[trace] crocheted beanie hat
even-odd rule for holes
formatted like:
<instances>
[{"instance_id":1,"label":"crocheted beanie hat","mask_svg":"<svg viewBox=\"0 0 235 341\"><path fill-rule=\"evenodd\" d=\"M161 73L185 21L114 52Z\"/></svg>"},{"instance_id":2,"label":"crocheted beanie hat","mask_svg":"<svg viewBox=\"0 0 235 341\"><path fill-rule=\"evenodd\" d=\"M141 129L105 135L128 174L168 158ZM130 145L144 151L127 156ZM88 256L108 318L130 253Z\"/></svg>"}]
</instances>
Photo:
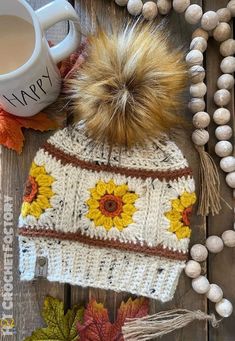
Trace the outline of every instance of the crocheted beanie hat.
<instances>
[{"instance_id":1,"label":"crocheted beanie hat","mask_svg":"<svg viewBox=\"0 0 235 341\"><path fill-rule=\"evenodd\" d=\"M19 226L20 262L21 280L31 280L41 272L48 280L119 291L124 291L165 301L172 300L181 271L184 267L187 256L190 234L190 214L195 201L194 184L191 171L186 160L177 146L163 132L176 121L174 112L179 106L179 95L185 83L185 67L178 52L169 49L165 37L155 32L150 26L140 28L128 27L122 32L113 33L111 37L103 32L99 33L95 39L90 39L88 57L82 68L68 84L68 92L73 102L74 109L83 120L58 132L38 151L32 165L26 185ZM42 271L39 263L43 258L45 265Z\"/></svg>"},{"instance_id":2,"label":"crocheted beanie hat","mask_svg":"<svg viewBox=\"0 0 235 341\"><path fill-rule=\"evenodd\" d=\"M120 148L113 148L110 156L107 145L98 146L86 136L82 123L58 132L50 138L43 148L38 151L31 168L26 186L20 219L19 237L20 249L20 272L22 280L32 280L35 276L36 263L41 256L47 259L47 280L121 291L125 291L165 301L172 299L181 272L186 261L190 234L189 217L195 200L194 181L186 160L176 145L167 139L156 139L143 148L134 147L129 150L120 152Z\"/></svg>"}]
</instances>

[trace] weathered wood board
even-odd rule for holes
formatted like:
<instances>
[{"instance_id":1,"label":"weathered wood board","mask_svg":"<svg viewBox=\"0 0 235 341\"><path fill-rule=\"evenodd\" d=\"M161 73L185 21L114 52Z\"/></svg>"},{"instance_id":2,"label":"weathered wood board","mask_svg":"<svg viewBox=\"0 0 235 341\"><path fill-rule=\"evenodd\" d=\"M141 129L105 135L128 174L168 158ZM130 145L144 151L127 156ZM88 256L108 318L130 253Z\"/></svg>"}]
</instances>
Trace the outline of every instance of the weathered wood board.
<instances>
[{"instance_id":1,"label":"weathered wood board","mask_svg":"<svg viewBox=\"0 0 235 341\"><path fill-rule=\"evenodd\" d=\"M4 243L4 224L8 218L13 228L13 309L7 312L12 313L16 326L16 334L12 336L3 336L0 330L1 340L13 340L22 341L36 328L43 325L40 315L42 303L46 295L51 295L63 299L66 307L72 304L86 304L90 297L94 297L108 307L111 319L115 319L117 308L121 301L131 295L124 293L118 293L95 289L85 289L80 287L51 283L45 280L39 280L29 283L20 283L18 272L18 254L16 233L17 219L19 213L23 188L31 161L39 147L43 144L50 134L43 134L30 130L25 132L26 143L23 152L20 156L11 151L0 147L0 174L1 178L0 195L0 244ZM115 19L119 23L127 20L128 15L126 9L117 7L112 0L77 0L72 2L78 12L83 32L89 31L97 19L106 26L110 21ZM225 249L221 254L210 256L209 261L204 267L203 271L207 274L211 283L216 283L223 288L225 296L235 304L235 268L234 264L235 256L235 249ZM235 337L234 313L232 317L223 321L219 329L214 329L203 322L197 322L183 329L162 338L163 341L234 341ZM191 281L182 274L174 300L167 304L151 301L151 313L177 307L214 312L214 306L207 303L206 297L195 294L191 288ZM224 203L220 216L204 218L194 215L192 224L193 230L192 243L203 243L208 235L215 234L219 235L225 230L233 227L233 211ZM212 94L216 88L216 82L219 72L219 64L220 58L217 44L211 40L206 55L208 96L207 97L207 110L211 116L215 109L212 98ZM184 18L175 14L171 14L166 23L177 42L187 49L189 45L193 28L185 22ZM184 152L193 170L197 182L198 164L198 158L190 141L191 131L181 131L174 134L174 139ZM48 31L48 39L56 42L64 37L69 26L65 22L58 24ZM193 2L202 5L205 10L215 10L227 4L228 0L198 0ZM7 310L2 308L3 296L4 254L0 247L0 319ZM226 186L223 173L221 171L222 195L223 199L231 206L233 205L231 190ZM218 165L219 160L214 156L214 147L215 143L214 130L213 122L209 130L211 138L207 148L216 160ZM35 10L51 0L29 0ZM191 119L191 114L186 110L185 116ZM234 101L230 104L230 109L234 111Z\"/></svg>"}]
</instances>

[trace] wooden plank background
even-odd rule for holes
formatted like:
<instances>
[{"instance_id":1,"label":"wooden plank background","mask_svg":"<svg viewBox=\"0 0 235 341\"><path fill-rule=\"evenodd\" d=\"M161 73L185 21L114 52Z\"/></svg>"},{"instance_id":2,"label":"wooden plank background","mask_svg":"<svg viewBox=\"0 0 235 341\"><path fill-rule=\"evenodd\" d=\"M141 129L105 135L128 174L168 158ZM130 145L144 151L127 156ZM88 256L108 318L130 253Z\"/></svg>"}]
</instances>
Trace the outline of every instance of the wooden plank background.
<instances>
[{"instance_id":1,"label":"wooden plank background","mask_svg":"<svg viewBox=\"0 0 235 341\"><path fill-rule=\"evenodd\" d=\"M126 293L117 294L113 292L95 289L84 289L80 287L51 283L42 279L28 283L20 283L18 273L18 254L16 232L17 221L20 209L23 188L32 159L38 149L46 140L50 134L46 133L42 134L29 130L25 132L26 142L23 152L19 157L15 152L0 148L0 170L1 182L0 191L1 199L0 210L0 243L2 243L3 233L3 221L2 214L3 210L4 196L13 197L14 220L15 231L14 244L14 309L13 313L16 326L16 335L3 337L0 332L0 340L12 340L23 341L25 337L30 335L33 330L43 325L40 315L41 306L46 295L51 295L64 300L66 308L75 303L86 304L89 298L93 297L102 302L109 308L111 319L115 318L117 308L122 300L130 296ZM204 322L197 322L183 329L162 338L163 341L235 341L235 311L230 318L223 321L219 329L213 329ZM115 5L112 0L76 0L70 2L74 5L79 15L80 20L84 33L91 28L97 16L102 23L108 24L109 20L125 21L128 15L125 9ZM210 256L209 261L203 268L211 283L216 283L223 288L225 296L235 304L235 268L234 264L235 256L235 250L226 248L221 254ZM151 313L177 307L195 310L199 309L210 312L214 312L214 305L208 304L204 296L197 295L191 288L191 281L182 274L174 300L167 304L151 301ZM208 235L216 234L220 235L224 230L233 228L233 212L224 204L220 215L216 217L201 218L194 215L193 220L193 234L192 243L203 243ZM208 96L207 101L207 110L211 116L215 108L212 98L212 94L216 88L216 80L219 74L219 63L221 59L218 50L218 45L211 40L206 55ZM173 37L183 46L188 48L193 28L185 22L184 18L174 13L169 15L169 26ZM174 133L174 139L184 152L194 172L197 182L198 159L190 140L191 131L182 131ZM63 22L50 29L47 34L49 39L55 42L61 40L68 30L67 22ZM215 10L227 5L228 0L198 0L193 2L201 5L204 10ZM221 171L222 196L228 203L233 204L231 190L226 186L223 173ZM209 150L218 163L219 159L214 156L214 146L216 141L214 135L214 123L210 127L210 134L211 138L208 145ZM28 0L32 7L36 9L51 1L49 0ZM0 248L0 288L2 288L3 254ZM191 114L186 110L185 116L191 119ZM234 107L233 101L230 105L231 111ZM2 313L0 307L0 318Z\"/></svg>"}]
</instances>

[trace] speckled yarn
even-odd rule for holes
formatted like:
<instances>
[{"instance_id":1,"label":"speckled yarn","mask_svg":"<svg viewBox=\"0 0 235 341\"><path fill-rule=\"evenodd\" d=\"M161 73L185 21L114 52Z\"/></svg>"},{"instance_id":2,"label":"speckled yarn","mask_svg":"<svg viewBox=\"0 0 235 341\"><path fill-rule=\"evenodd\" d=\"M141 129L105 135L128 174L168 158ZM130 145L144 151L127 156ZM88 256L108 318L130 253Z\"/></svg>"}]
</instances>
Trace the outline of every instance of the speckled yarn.
<instances>
[{"instance_id":1,"label":"speckled yarn","mask_svg":"<svg viewBox=\"0 0 235 341\"><path fill-rule=\"evenodd\" d=\"M98 145L86 136L84 125L82 122L59 131L47 141L44 147L37 152L27 180L19 222L20 272L22 280L33 280L38 257L45 257L47 261L47 280L65 283L128 292L164 301L172 300L179 277L187 259L189 239L191 233L190 224L190 215L195 199L195 186L191 171L186 160L177 146L165 136L150 142L144 146L136 146L126 150L114 146L111 151L108 145Z\"/></svg>"}]
</instances>

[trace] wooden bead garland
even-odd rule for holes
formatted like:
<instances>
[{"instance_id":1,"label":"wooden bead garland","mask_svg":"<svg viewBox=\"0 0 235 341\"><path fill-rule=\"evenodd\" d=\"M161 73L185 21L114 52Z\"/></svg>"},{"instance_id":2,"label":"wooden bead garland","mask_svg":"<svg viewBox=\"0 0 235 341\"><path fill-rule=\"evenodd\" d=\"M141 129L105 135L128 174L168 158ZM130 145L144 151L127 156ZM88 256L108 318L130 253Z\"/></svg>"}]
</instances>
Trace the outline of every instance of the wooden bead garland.
<instances>
[{"instance_id":1,"label":"wooden bead garland","mask_svg":"<svg viewBox=\"0 0 235 341\"><path fill-rule=\"evenodd\" d=\"M224 246L223 242L221 238L217 236L211 236L207 238L206 242L206 246L209 252L214 253L218 253L222 251Z\"/></svg>"},{"instance_id":2,"label":"wooden bead garland","mask_svg":"<svg viewBox=\"0 0 235 341\"><path fill-rule=\"evenodd\" d=\"M173 4L174 10L179 13L184 13L186 21L191 24L197 24L201 19L201 26L194 31L192 35L192 41L190 45L190 51L186 57L186 62L190 66L189 73L191 77L192 84L190 88L190 92L192 97L189 103L189 107L194 114L193 123L196 129L192 135L193 142L199 146L205 145L209 139L209 134L206 129L210 122L210 117L205 111L205 102L203 98L206 92L206 86L203 82L205 75L205 69L201 66L203 63L203 54L207 47L207 42L210 33L216 41L220 42L220 53L224 58L221 63L220 68L223 74L218 78L217 83L218 89L214 95L214 101L219 108L214 111L213 118L214 122L220 126L216 129L215 134L220 141L216 143L215 150L216 154L222 158L220 162L221 169L225 172L227 172L226 181L231 188L235 188L235 157L231 156L233 149L232 144L227 140L231 138L232 128L225 124L229 122L231 115L229 110L223 107L231 101L231 95L229 91L234 85L234 78L232 74L235 70L235 59L232 54L235 54L235 40L230 38L231 32L231 28L228 23L235 14L235 0L230 0L226 8L220 8L217 12L211 11L204 13L199 5L191 5L189 0L173 0L172 6L170 0L158 0L157 4L151 1L144 3L140 0L114 0L118 5L123 6L127 5L128 12L133 15L138 15L142 12L145 19L150 20L154 19L158 13L165 15L169 13ZM185 272L188 277L193 278L192 283L193 289L200 294L205 293L210 301L216 303L215 309L221 317L227 317L231 315L233 308L231 302L224 298L222 289L217 284L210 284L205 276L201 276L201 267L199 263L206 260L208 256L208 250L214 253L221 252L224 246L231 247L235 247L235 231L231 230L227 230L222 234L221 238L217 236L211 236L207 238L206 244L207 248L201 244L196 244L191 248L190 253L193 260L188 261L185 268Z\"/></svg>"},{"instance_id":3,"label":"wooden bead garland","mask_svg":"<svg viewBox=\"0 0 235 341\"><path fill-rule=\"evenodd\" d=\"M235 171L235 157L233 156L229 156L222 158L220 162L220 166L223 171L226 172L231 172Z\"/></svg>"},{"instance_id":4,"label":"wooden bead garland","mask_svg":"<svg viewBox=\"0 0 235 341\"><path fill-rule=\"evenodd\" d=\"M232 306L231 302L226 299L223 299L217 303L216 304L215 308L218 314L222 317L228 317L232 314L233 310L233 306Z\"/></svg>"},{"instance_id":5,"label":"wooden bead garland","mask_svg":"<svg viewBox=\"0 0 235 341\"><path fill-rule=\"evenodd\" d=\"M223 297L223 292L222 290L218 285L214 284L210 284L210 287L207 293L206 294L207 298L212 302L216 303L221 301Z\"/></svg>"},{"instance_id":6,"label":"wooden bead garland","mask_svg":"<svg viewBox=\"0 0 235 341\"><path fill-rule=\"evenodd\" d=\"M201 26L204 30L209 31L214 29L219 23L219 18L217 13L213 11L209 11L205 13L204 13L201 20Z\"/></svg>"},{"instance_id":7,"label":"wooden bead garland","mask_svg":"<svg viewBox=\"0 0 235 341\"><path fill-rule=\"evenodd\" d=\"M202 262L206 260L208 256L208 252L205 246L201 244L197 244L193 245L190 251L191 256L193 260L198 262Z\"/></svg>"},{"instance_id":8,"label":"wooden bead garland","mask_svg":"<svg viewBox=\"0 0 235 341\"><path fill-rule=\"evenodd\" d=\"M146 2L143 6L142 11L142 13L143 15L146 20L152 20L157 16L158 12L158 8L155 2L151 1Z\"/></svg>"}]
</instances>

